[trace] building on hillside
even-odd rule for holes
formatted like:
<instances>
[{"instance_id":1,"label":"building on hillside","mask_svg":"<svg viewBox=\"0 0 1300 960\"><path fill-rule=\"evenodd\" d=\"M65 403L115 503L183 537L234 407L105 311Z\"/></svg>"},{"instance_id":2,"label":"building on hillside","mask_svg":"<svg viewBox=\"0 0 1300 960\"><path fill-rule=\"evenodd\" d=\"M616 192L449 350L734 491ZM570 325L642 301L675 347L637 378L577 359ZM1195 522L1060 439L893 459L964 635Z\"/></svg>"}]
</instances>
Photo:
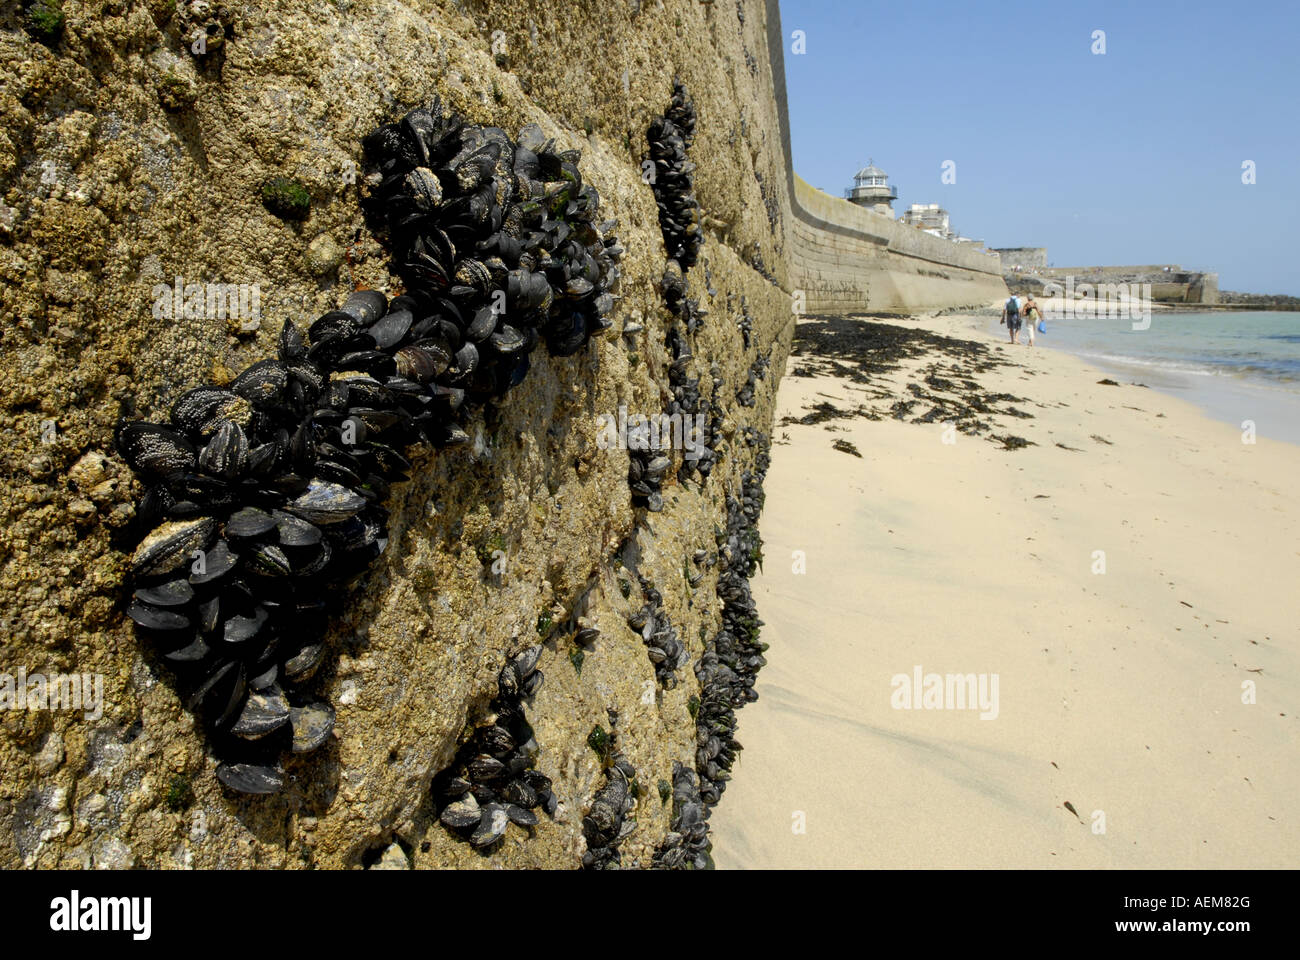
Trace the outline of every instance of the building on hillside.
<instances>
[{"instance_id":1,"label":"building on hillside","mask_svg":"<svg viewBox=\"0 0 1300 960\"><path fill-rule=\"evenodd\" d=\"M877 213L893 217L892 202L897 199L897 187L888 184L888 175L870 160L867 165L855 174L853 187L845 190L845 198L855 204Z\"/></svg>"}]
</instances>

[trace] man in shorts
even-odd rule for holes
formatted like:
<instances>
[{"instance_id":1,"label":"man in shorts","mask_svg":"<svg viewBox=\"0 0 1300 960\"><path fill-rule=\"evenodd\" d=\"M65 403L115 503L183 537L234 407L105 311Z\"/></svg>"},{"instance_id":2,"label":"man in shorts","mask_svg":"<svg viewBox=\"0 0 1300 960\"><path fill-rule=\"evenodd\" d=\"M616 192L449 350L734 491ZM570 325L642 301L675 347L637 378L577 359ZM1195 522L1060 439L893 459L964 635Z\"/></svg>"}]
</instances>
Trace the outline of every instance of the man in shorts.
<instances>
[{"instance_id":1,"label":"man in shorts","mask_svg":"<svg viewBox=\"0 0 1300 960\"><path fill-rule=\"evenodd\" d=\"M1004 305L1002 321L1008 328L1011 343L1018 344L1018 335L1021 327L1020 304L1017 297L1011 296Z\"/></svg>"}]
</instances>

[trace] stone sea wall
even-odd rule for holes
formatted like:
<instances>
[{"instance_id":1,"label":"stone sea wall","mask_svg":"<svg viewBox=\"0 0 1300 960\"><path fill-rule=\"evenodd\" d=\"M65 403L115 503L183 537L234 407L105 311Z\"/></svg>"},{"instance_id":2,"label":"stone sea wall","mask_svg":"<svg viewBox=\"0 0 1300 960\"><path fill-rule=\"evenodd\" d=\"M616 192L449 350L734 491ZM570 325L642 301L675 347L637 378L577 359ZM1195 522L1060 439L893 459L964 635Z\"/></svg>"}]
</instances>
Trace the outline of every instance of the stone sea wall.
<instances>
[{"instance_id":1,"label":"stone sea wall","mask_svg":"<svg viewBox=\"0 0 1300 960\"><path fill-rule=\"evenodd\" d=\"M0 19L0 423L4 435L0 541L0 867L148 867L577 866L584 850L582 819L607 778L588 734L617 713L617 750L637 772L636 829L620 842L623 866L646 866L671 828L673 765L695 766L698 685L691 669L722 620L716 547L743 474L759 460L792 333L791 297L824 249L851 243L859 269L838 272L807 309L876 309L985 300L986 274L972 264L937 262L902 239L883 245L813 223L793 197L776 1L337 0L311 3L68 0L5 6ZM613 329L570 358L536 351L530 375L501 402L467 417L468 445L415 452L411 481L392 487L387 548L332 622L312 692L338 710L332 740L314 755L285 763L286 787L271 797L234 796L218 783L202 726L184 706L163 662L124 617L141 487L111 443L118 418L165 420L173 398L193 385L222 382L274 351L283 323L306 327L360 286L400 293L383 247L361 218L364 134L435 96L473 122L517 130L534 122L563 149L576 149L626 252ZM653 194L642 175L647 125L667 108L676 76L691 96L699 119L691 154L706 241L686 281L708 316L690 339L701 390L723 409L717 464L706 483L665 477L662 513L635 509L628 486L628 452L599 444L601 415L664 412L670 401L669 315L658 285L666 263ZM559 807L528 835L516 826L484 857L437 824L429 787L486 708L505 660L541 640L544 681L527 708L539 749L537 768L552 780ZM653 586L690 658L672 687L659 683L640 634L627 626ZM36 697L32 679L78 675L103 696L77 710ZM262 187L281 177L280 213L267 208ZM841 273L875 278L846 293Z\"/></svg>"},{"instance_id":2,"label":"stone sea wall","mask_svg":"<svg viewBox=\"0 0 1300 960\"><path fill-rule=\"evenodd\" d=\"M785 181L762 4L465 2L125 3L64 3L61 34L42 43L14 7L0 26L0 284L4 521L0 528L0 676L85 674L102 679L103 716L65 709L0 709L0 866L135 867L577 866L584 848L581 820L605 776L587 735L617 710L618 747L639 774L638 829L621 842L623 864L647 866L673 815L655 787L696 756L692 698L699 695L689 664L672 690L658 684L642 638L625 623L643 606L641 577L655 588L693 662L721 621L716 567L692 562L726 523L726 500L758 453L744 429L766 430L792 327L785 273ZM388 547L326 635L329 654L312 684L339 711L333 741L307 759L286 763L286 788L270 798L235 797L218 784L202 730L180 701L165 666L123 616L139 486L110 443L119 416L163 419L176 394L271 355L284 321L305 327L360 285L397 293L384 250L360 217L362 135L436 95L474 121L516 130L534 121L564 149L580 149L583 178L596 186L626 250L613 330L572 358L551 358L539 347L529 377L493 410L468 419L469 445L417 454L411 482L393 487ZM718 465L705 485L666 479L661 514L632 509L626 451L599 447L600 414L663 412L667 404L670 320L658 288L665 261L653 194L641 175L647 125L667 107L678 75L698 110L696 191L705 212L706 244L687 282L709 314L693 339L697 375L717 364L724 417ZM529 838L514 826L486 858L436 824L428 787L493 694L504 659L544 638L543 682L528 711L559 808ZM169 315L178 282L256 286L258 318ZM274 176L299 182L311 199L305 220L279 219L263 205L260 186ZM772 362L749 407L734 399L762 355ZM579 659L573 636L579 626L601 631ZM749 315L752 345L745 349L737 321Z\"/></svg>"},{"instance_id":3,"label":"stone sea wall","mask_svg":"<svg viewBox=\"0 0 1300 960\"><path fill-rule=\"evenodd\" d=\"M790 283L806 293L806 312L814 314L907 313L946 307L987 304L1006 294L999 258L967 245L959 245L866 210L812 188L795 174L793 196L797 205L791 217Z\"/></svg>"}]
</instances>

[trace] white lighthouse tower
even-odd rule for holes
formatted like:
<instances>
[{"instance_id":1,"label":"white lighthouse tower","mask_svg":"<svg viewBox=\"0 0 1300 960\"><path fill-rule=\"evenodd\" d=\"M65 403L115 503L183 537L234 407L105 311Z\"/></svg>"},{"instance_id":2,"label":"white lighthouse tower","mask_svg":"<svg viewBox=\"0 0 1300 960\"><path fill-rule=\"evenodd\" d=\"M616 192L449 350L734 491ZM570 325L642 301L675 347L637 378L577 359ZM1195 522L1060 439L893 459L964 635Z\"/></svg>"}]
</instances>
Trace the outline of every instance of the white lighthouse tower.
<instances>
[{"instance_id":1,"label":"white lighthouse tower","mask_svg":"<svg viewBox=\"0 0 1300 960\"><path fill-rule=\"evenodd\" d=\"M869 159L868 165L857 172L854 177L854 187L846 191L846 198L851 202L880 214L893 217L892 202L897 199L897 188L888 184L888 176Z\"/></svg>"}]
</instances>

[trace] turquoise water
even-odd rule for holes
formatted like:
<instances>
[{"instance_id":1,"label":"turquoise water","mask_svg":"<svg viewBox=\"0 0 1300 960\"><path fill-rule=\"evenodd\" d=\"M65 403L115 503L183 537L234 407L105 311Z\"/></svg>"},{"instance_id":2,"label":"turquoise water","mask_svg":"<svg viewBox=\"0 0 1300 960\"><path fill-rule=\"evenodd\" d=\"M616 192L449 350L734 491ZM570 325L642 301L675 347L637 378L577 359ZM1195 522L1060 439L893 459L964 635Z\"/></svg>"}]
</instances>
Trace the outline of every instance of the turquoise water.
<instances>
[{"instance_id":1,"label":"turquoise water","mask_svg":"<svg viewBox=\"0 0 1300 960\"><path fill-rule=\"evenodd\" d=\"M1096 360L1185 377L1232 377L1300 391L1300 312L1220 312L1183 314L1152 311L1149 330L1132 330L1133 320L1083 317L1048 320L1048 332L1040 336L1039 345L1057 347Z\"/></svg>"},{"instance_id":2,"label":"turquoise water","mask_svg":"<svg viewBox=\"0 0 1300 960\"><path fill-rule=\"evenodd\" d=\"M1300 444L1300 312L1243 312L1167 313L1152 310L1148 330L1133 330L1133 319L1071 317L1047 320L1047 333L1037 334L1037 348L1061 349L1080 356L1124 383L1141 383L1193 403L1213 417L1239 427L1246 419L1255 424L1259 436ZM995 318L988 328L1000 337L1006 334Z\"/></svg>"}]
</instances>

